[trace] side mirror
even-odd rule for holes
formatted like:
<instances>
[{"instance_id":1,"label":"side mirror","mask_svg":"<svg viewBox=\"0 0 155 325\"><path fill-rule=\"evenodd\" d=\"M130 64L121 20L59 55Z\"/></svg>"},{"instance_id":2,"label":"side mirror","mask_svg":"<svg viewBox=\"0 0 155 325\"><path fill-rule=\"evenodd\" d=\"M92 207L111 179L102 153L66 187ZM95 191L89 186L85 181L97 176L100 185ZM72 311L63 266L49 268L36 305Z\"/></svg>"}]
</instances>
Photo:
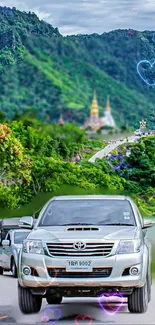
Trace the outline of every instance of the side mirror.
<instances>
[{"instance_id":1,"label":"side mirror","mask_svg":"<svg viewBox=\"0 0 155 325\"><path fill-rule=\"evenodd\" d=\"M151 219L144 219L144 223L142 229L145 229L155 226L155 221Z\"/></svg>"},{"instance_id":2,"label":"side mirror","mask_svg":"<svg viewBox=\"0 0 155 325\"><path fill-rule=\"evenodd\" d=\"M3 240L2 242L2 246L10 246L10 240Z\"/></svg>"},{"instance_id":3,"label":"side mirror","mask_svg":"<svg viewBox=\"0 0 155 325\"><path fill-rule=\"evenodd\" d=\"M34 221L33 217L29 216L25 216L25 217L20 218L19 223L19 227L22 228L27 228L32 229L33 227Z\"/></svg>"}]
</instances>

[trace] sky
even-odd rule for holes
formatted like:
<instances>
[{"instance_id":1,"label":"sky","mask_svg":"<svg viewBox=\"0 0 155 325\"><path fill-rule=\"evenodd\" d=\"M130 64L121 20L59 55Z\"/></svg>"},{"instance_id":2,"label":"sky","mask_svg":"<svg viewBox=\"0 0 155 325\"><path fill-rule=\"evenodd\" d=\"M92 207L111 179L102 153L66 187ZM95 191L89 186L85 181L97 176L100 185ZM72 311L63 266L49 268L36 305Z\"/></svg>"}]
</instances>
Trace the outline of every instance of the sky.
<instances>
[{"instance_id":1,"label":"sky","mask_svg":"<svg viewBox=\"0 0 155 325\"><path fill-rule=\"evenodd\" d=\"M20 10L35 12L39 18L44 20L51 24L53 27L57 27L62 35L81 34L90 34L94 33L103 34L101 33L117 29L127 29L129 28L139 30L155 30L155 0L83 0L25 0L2 0L0 4L2 6L15 7Z\"/></svg>"}]
</instances>

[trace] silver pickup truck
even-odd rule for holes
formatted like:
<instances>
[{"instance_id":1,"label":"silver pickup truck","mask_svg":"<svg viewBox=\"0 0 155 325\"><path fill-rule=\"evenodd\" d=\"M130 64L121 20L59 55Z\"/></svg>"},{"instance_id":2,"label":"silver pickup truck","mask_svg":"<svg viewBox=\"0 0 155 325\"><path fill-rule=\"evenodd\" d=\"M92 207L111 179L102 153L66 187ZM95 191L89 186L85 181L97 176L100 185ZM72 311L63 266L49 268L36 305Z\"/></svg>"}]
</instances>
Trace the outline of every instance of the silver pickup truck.
<instances>
[{"instance_id":1,"label":"silver pickup truck","mask_svg":"<svg viewBox=\"0 0 155 325\"><path fill-rule=\"evenodd\" d=\"M15 229L13 230L9 230L6 235L4 240L0 243L0 274L2 275L4 270L8 271L12 271L12 273L13 277L17 277L18 254L20 249L21 249L23 242L24 238L25 240L26 238L30 232L30 230L19 229Z\"/></svg>"},{"instance_id":2,"label":"silver pickup truck","mask_svg":"<svg viewBox=\"0 0 155 325\"><path fill-rule=\"evenodd\" d=\"M147 310L148 304L151 299L151 285L152 281L151 270L151 245L147 236L147 229L155 224L150 220L143 220L137 207L131 198L123 196L90 195L86 196L62 196L51 199L43 208L36 223L28 237L24 242L22 249L19 254L18 265L18 291L19 307L23 313L30 313L39 312L42 302L44 296L49 304L56 304L61 303L63 297L73 297L82 296L97 297L101 295L115 295L127 297L128 303L128 308L131 313L143 313ZM20 224L32 228L33 222L33 218L21 218Z\"/></svg>"}]
</instances>

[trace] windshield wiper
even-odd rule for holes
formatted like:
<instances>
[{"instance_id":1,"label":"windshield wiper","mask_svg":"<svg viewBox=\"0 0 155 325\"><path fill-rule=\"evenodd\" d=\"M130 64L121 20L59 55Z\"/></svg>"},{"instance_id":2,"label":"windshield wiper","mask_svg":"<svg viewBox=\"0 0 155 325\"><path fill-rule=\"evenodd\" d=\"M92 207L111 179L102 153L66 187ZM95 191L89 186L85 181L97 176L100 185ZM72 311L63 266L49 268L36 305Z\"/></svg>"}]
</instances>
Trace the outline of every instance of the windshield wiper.
<instances>
[{"instance_id":1,"label":"windshield wiper","mask_svg":"<svg viewBox=\"0 0 155 325\"><path fill-rule=\"evenodd\" d=\"M101 224L103 225L107 226L105 225L110 226L115 225L128 226L136 226L134 224L120 223L111 223L107 224Z\"/></svg>"},{"instance_id":2,"label":"windshield wiper","mask_svg":"<svg viewBox=\"0 0 155 325\"><path fill-rule=\"evenodd\" d=\"M61 226L69 226L74 225L72 226L76 225L74 226L79 225L93 225L95 224L85 223L70 223L66 224L62 224Z\"/></svg>"}]
</instances>

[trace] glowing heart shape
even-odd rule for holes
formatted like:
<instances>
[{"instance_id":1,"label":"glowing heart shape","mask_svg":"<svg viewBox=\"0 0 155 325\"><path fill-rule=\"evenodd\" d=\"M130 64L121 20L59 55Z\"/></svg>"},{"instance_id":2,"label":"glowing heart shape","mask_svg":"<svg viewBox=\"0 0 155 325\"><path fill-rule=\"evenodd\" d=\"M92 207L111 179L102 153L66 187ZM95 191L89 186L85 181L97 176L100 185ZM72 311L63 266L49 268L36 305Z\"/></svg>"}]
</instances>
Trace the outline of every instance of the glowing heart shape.
<instances>
[{"instance_id":1,"label":"glowing heart shape","mask_svg":"<svg viewBox=\"0 0 155 325\"><path fill-rule=\"evenodd\" d=\"M45 310L44 313L44 317L43 315L44 319L48 319L48 322L52 324L56 323L60 318L62 313L61 314L61 310L57 308L51 309L49 308ZM47 315L47 313L50 314L54 314L55 311L59 314L55 320L49 321L50 320L50 316ZM44 321L45 323L45 320Z\"/></svg>"},{"instance_id":2,"label":"glowing heart shape","mask_svg":"<svg viewBox=\"0 0 155 325\"><path fill-rule=\"evenodd\" d=\"M54 274L53 278L49 281L47 279L47 284L44 284L40 283L39 279L40 278L34 275L35 269L34 270L32 275L35 277L35 282L36 280L40 287L41 286L46 286L44 287L49 286L53 283L51 282L54 282L57 276L57 272L54 268L50 268L52 269ZM42 267L37 267L36 271L39 270L37 271L41 270L40 274L41 272L40 276L45 277L46 277L46 269Z\"/></svg>"},{"instance_id":3,"label":"glowing heart shape","mask_svg":"<svg viewBox=\"0 0 155 325\"><path fill-rule=\"evenodd\" d=\"M108 158L108 162L110 166L113 170L117 170L121 167L124 162L124 159L122 155L118 155L114 156L112 155ZM112 159L114 160L121 159L120 164L119 162L118 166L115 166L110 163L111 158Z\"/></svg>"},{"instance_id":4,"label":"glowing heart shape","mask_svg":"<svg viewBox=\"0 0 155 325\"><path fill-rule=\"evenodd\" d=\"M138 8L132 8L132 12L135 14L138 12Z\"/></svg>"},{"instance_id":5,"label":"glowing heart shape","mask_svg":"<svg viewBox=\"0 0 155 325\"><path fill-rule=\"evenodd\" d=\"M54 274L53 274L54 276L50 279L52 280L48 280L47 278L47 283L42 284L39 280L39 276L36 276L35 274L35 270L38 273L38 272L41 274L39 274L41 277L45 277L46 279L46 269L43 267L39 267L39 266L35 269L35 267L32 273L32 274L39 285L39 286L44 287L48 286L49 287L52 283L53 282L54 282L57 276L57 272L54 268L50 268L52 269ZM19 276L23 276L24 275L22 270L19 274L21 275ZM39 271L40 269L40 273Z\"/></svg>"},{"instance_id":6,"label":"glowing heart shape","mask_svg":"<svg viewBox=\"0 0 155 325\"><path fill-rule=\"evenodd\" d=\"M151 86L154 86L155 85L155 81L154 83L149 83L146 78L143 77L140 71L140 66L144 63L148 64L151 68L155 68L154 66L155 64L155 60L152 64L150 61L146 60L141 60L137 65L137 71L142 80L147 84Z\"/></svg>"},{"instance_id":7,"label":"glowing heart shape","mask_svg":"<svg viewBox=\"0 0 155 325\"><path fill-rule=\"evenodd\" d=\"M84 315L78 315L75 319L75 321L76 325L80 325L78 321L78 319L80 319L84 320L89 319L89 321L88 325L91 325L92 323L92 318L88 315L82 316Z\"/></svg>"},{"instance_id":8,"label":"glowing heart shape","mask_svg":"<svg viewBox=\"0 0 155 325\"><path fill-rule=\"evenodd\" d=\"M110 315L114 315L115 314L119 311L123 304L124 300L123 296L119 293L110 294L106 293L107 294L103 294L98 298L98 302L102 310L106 313ZM113 306L110 303L108 299L111 298L115 297L116 296L121 298L121 302L119 302L118 307L117 305L114 310ZM101 300L104 296L106 299L106 306L104 306ZM109 308L112 309L112 312L106 309L107 306L109 310Z\"/></svg>"},{"instance_id":9,"label":"glowing heart shape","mask_svg":"<svg viewBox=\"0 0 155 325\"><path fill-rule=\"evenodd\" d=\"M47 316L42 316L41 318L42 322L48 322L49 321L49 317Z\"/></svg>"}]
</instances>

